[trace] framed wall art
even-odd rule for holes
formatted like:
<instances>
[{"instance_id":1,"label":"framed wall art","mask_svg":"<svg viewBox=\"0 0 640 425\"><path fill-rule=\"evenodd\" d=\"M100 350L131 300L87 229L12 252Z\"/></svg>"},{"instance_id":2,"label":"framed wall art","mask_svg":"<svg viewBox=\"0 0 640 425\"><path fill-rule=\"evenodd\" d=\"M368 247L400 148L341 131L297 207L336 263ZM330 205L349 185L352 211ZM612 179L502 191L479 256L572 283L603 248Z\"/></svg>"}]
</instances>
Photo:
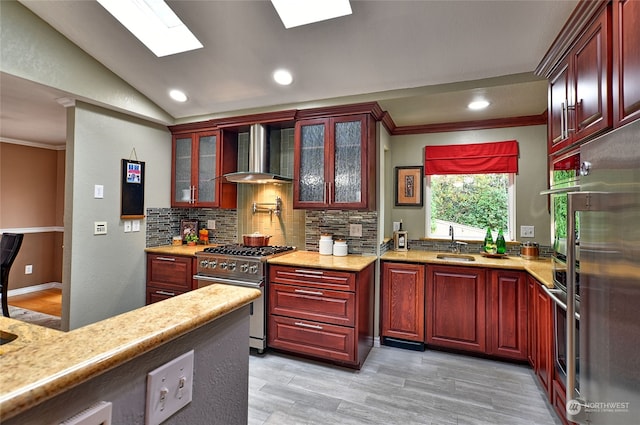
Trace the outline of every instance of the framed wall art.
<instances>
[{"instance_id":1,"label":"framed wall art","mask_svg":"<svg viewBox=\"0 0 640 425\"><path fill-rule=\"evenodd\" d=\"M423 207L423 166L403 166L401 167L395 167L395 185L395 206L408 206Z\"/></svg>"},{"instance_id":2,"label":"framed wall art","mask_svg":"<svg viewBox=\"0 0 640 425\"><path fill-rule=\"evenodd\" d=\"M198 228L198 220L182 219L180 222L180 234L182 237L183 243L187 243L186 236L191 234L197 237L199 229Z\"/></svg>"}]
</instances>

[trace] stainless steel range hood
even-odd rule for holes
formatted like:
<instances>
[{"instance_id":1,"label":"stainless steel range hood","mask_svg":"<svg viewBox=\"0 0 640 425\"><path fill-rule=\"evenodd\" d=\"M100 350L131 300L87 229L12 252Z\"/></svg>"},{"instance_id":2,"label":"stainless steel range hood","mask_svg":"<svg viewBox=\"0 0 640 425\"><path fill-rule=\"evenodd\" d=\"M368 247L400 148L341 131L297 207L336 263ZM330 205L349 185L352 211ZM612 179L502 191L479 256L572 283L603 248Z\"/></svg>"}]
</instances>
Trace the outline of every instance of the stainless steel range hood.
<instances>
[{"instance_id":1,"label":"stainless steel range hood","mask_svg":"<svg viewBox=\"0 0 640 425\"><path fill-rule=\"evenodd\" d=\"M234 183L290 183L292 179L269 171L269 148L268 131L267 127L261 124L254 124L250 127L249 138L249 171L244 171L226 174L224 176L227 181Z\"/></svg>"}]
</instances>

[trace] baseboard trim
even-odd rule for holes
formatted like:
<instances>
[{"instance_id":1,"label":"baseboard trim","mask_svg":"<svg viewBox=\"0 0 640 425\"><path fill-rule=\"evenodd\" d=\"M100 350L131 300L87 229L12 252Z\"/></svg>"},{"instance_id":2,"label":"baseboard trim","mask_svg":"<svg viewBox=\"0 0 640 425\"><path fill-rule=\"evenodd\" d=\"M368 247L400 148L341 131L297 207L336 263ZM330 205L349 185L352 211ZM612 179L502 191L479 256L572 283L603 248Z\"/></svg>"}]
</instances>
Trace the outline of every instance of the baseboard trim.
<instances>
[{"instance_id":1,"label":"baseboard trim","mask_svg":"<svg viewBox=\"0 0 640 425\"><path fill-rule=\"evenodd\" d=\"M58 289L62 289L62 284L58 282L51 282L35 285L19 288L8 290L7 297L17 296L40 291L48 289L52 289L56 288Z\"/></svg>"}]
</instances>

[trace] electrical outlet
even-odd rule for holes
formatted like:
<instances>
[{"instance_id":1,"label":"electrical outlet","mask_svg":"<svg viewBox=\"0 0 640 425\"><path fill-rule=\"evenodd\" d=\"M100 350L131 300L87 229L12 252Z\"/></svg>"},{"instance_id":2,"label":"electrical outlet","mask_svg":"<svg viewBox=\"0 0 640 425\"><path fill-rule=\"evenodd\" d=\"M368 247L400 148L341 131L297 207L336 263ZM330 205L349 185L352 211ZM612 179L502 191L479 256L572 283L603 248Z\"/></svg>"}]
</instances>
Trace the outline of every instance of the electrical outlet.
<instances>
[{"instance_id":1,"label":"electrical outlet","mask_svg":"<svg viewBox=\"0 0 640 425\"><path fill-rule=\"evenodd\" d=\"M132 222L131 220L128 220L124 221L124 232L127 233L131 232L132 230Z\"/></svg>"},{"instance_id":2,"label":"electrical outlet","mask_svg":"<svg viewBox=\"0 0 640 425\"><path fill-rule=\"evenodd\" d=\"M400 230L400 222L393 222L393 230L394 232Z\"/></svg>"},{"instance_id":3,"label":"electrical outlet","mask_svg":"<svg viewBox=\"0 0 640 425\"><path fill-rule=\"evenodd\" d=\"M214 230L215 230L216 226L216 221L214 220L207 220L207 229Z\"/></svg>"},{"instance_id":4,"label":"electrical outlet","mask_svg":"<svg viewBox=\"0 0 640 425\"><path fill-rule=\"evenodd\" d=\"M94 235L106 235L107 233L107 223L106 221L102 221L100 222L94 222Z\"/></svg>"},{"instance_id":5,"label":"electrical outlet","mask_svg":"<svg viewBox=\"0 0 640 425\"><path fill-rule=\"evenodd\" d=\"M133 220L132 223L132 231L134 232L138 232L140 231L140 227L141 225L140 220Z\"/></svg>"},{"instance_id":6,"label":"electrical outlet","mask_svg":"<svg viewBox=\"0 0 640 425\"><path fill-rule=\"evenodd\" d=\"M350 227L349 236L354 237L362 237L362 224L350 224Z\"/></svg>"},{"instance_id":7,"label":"electrical outlet","mask_svg":"<svg viewBox=\"0 0 640 425\"><path fill-rule=\"evenodd\" d=\"M520 227L520 236L523 237L528 237L533 238L535 234L535 227L530 225L523 225L521 226Z\"/></svg>"},{"instance_id":8,"label":"electrical outlet","mask_svg":"<svg viewBox=\"0 0 640 425\"><path fill-rule=\"evenodd\" d=\"M33 272L33 265L25 265L25 274L32 274Z\"/></svg>"},{"instance_id":9,"label":"electrical outlet","mask_svg":"<svg viewBox=\"0 0 640 425\"><path fill-rule=\"evenodd\" d=\"M191 402L192 398L194 362L194 351L192 350L184 354L148 373L147 378L147 392L146 397L145 420L145 425L157 425L163 422L182 408Z\"/></svg>"}]
</instances>

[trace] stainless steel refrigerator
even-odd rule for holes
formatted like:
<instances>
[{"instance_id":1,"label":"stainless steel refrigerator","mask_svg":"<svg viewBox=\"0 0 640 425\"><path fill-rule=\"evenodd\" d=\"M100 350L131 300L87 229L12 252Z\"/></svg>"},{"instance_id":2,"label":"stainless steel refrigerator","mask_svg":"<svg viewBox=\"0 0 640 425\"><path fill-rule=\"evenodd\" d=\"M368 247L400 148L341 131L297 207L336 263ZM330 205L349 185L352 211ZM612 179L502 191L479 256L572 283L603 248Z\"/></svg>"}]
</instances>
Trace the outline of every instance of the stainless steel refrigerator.
<instances>
[{"instance_id":1,"label":"stainless steel refrigerator","mask_svg":"<svg viewBox=\"0 0 640 425\"><path fill-rule=\"evenodd\" d=\"M568 272L567 297L567 330L567 417L575 422L592 425L640 424L640 121L636 121L587 143L580 147L581 163L580 192L570 193L568 199L568 243L567 264ZM580 260L580 296L579 358L576 358L575 336L575 258L578 253ZM575 230L576 214L579 214L579 230Z\"/></svg>"}]
</instances>

